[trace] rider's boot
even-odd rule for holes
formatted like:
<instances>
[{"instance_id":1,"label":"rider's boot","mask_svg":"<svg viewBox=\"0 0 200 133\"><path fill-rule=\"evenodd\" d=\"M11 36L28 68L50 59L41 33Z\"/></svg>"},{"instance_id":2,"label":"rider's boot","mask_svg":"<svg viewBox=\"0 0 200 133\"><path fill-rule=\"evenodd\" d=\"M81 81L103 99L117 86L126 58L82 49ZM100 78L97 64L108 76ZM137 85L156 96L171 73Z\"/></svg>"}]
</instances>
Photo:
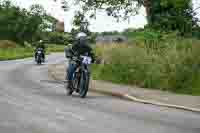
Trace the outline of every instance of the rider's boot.
<instances>
[{"instance_id":1,"label":"rider's boot","mask_svg":"<svg viewBox=\"0 0 200 133\"><path fill-rule=\"evenodd\" d=\"M67 91L67 95L69 95L70 96L73 92L71 82L68 82L67 86L66 87Z\"/></svg>"},{"instance_id":2,"label":"rider's boot","mask_svg":"<svg viewBox=\"0 0 200 133\"><path fill-rule=\"evenodd\" d=\"M67 88L68 89L72 89L72 81L68 81Z\"/></svg>"},{"instance_id":3,"label":"rider's boot","mask_svg":"<svg viewBox=\"0 0 200 133\"><path fill-rule=\"evenodd\" d=\"M78 89L76 89L76 92L79 93L81 91Z\"/></svg>"}]
</instances>

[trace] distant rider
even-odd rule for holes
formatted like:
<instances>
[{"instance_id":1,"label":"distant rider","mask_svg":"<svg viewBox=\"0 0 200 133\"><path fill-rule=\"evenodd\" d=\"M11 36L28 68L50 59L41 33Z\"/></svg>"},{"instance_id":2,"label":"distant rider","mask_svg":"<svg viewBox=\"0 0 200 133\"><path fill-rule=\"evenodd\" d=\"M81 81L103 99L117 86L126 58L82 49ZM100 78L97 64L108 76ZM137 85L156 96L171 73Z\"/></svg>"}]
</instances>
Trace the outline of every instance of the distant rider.
<instances>
[{"instance_id":1,"label":"distant rider","mask_svg":"<svg viewBox=\"0 0 200 133\"><path fill-rule=\"evenodd\" d=\"M37 57L37 52L38 50L42 51L42 56L45 61L45 46L43 40L40 40L38 44L36 45L35 54L35 60Z\"/></svg>"}]
</instances>

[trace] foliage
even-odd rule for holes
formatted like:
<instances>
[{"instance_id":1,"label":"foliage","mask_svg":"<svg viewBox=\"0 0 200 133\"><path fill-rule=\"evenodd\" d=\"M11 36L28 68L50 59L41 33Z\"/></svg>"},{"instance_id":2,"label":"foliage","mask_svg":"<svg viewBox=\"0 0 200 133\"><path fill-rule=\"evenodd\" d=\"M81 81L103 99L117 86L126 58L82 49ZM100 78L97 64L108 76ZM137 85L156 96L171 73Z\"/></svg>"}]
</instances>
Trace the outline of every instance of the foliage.
<instances>
[{"instance_id":1,"label":"foliage","mask_svg":"<svg viewBox=\"0 0 200 133\"><path fill-rule=\"evenodd\" d=\"M42 34L45 34L43 36L43 40L44 40L48 43L58 44L65 45L71 43L72 43L72 38L71 34L67 33L53 32L47 32Z\"/></svg>"},{"instance_id":2,"label":"foliage","mask_svg":"<svg viewBox=\"0 0 200 133\"><path fill-rule=\"evenodd\" d=\"M23 45L24 43L24 41L31 42L39 39L42 32L43 31L48 27L46 26L44 21L46 20L52 20L53 22L52 18L50 19L50 16L46 15L46 13L44 9L41 5L33 5L30 7L30 11L27 10L23 8L20 8L12 4L10 1L6 0L7 1L1 1L0 4L0 39L5 40L11 40Z\"/></svg>"},{"instance_id":3,"label":"foliage","mask_svg":"<svg viewBox=\"0 0 200 133\"><path fill-rule=\"evenodd\" d=\"M118 83L122 83L127 84L136 85L140 87L153 88L162 89L179 93L189 94L196 95L200 95L200 86L199 82L200 76L200 72L199 68L200 64L200 50L200 41L195 39L171 38L172 35L165 35L159 41L151 42L139 40L141 42L137 45L124 45L126 44L118 45L101 45L96 48L96 52L97 56L103 58L105 64L98 65L94 65L94 73L93 77L96 79L107 80Z\"/></svg>"},{"instance_id":4,"label":"foliage","mask_svg":"<svg viewBox=\"0 0 200 133\"><path fill-rule=\"evenodd\" d=\"M18 44L17 44L14 42L7 40L0 40L0 48L16 48Z\"/></svg>"},{"instance_id":5,"label":"foliage","mask_svg":"<svg viewBox=\"0 0 200 133\"><path fill-rule=\"evenodd\" d=\"M75 3L76 4L80 4L80 5L84 11L84 12L89 11L90 11L91 16L90 14L91 19L96 17L96 10L99 9L104 9L107 13L107 15L112 16L116 18L120 18L127 19L129 17L134 15L138 13L138 10L141 5L143 5L144 1L145 0L102 0L98 1L94 0L76 0Z\"/></svg>"},{"instance_id":6,"label":"foliage","mask_svg":"<svg viewBox=\"0 0 200 133\"><path fill-rule=\"evenodd\" d=\"M64 52L64 48L65 46L64 45L50 44L49 43L47 50L49 52Z\"/></svg>"},{"instance_id":7,"label":"foliage","mask_svg":"<svg viewBox=\"0 0 200 133\"><path fill-rule=\"evenodd\" d=\"M149 25L153 27L153 28L160 29L167 31L173 31L178 30L181 34L182 35L186 34L191 33L193 27L197 25L197 19L193 17L196 15L193 11L191 3L191 0L159 0L157 1L152 3L151 6L152 6L151 11L149 11L148 17Z\"/></svg>"},{"instance_id":8,"label":"foliage","mask_svg":"<svg viewBox=\"0 0 200 133\"><path fill-rule=\"evenodd\" d=\"M29 57L33 57L33 49L31 48L21 47L18 47L14 48L0 48L0 58L1 62L3 60L8 60L19 59Z\"/></svg>"},{"instance_id":9,"label":"foliage","mask_svg":"<svg viewBox=\"0 0 200 133\"><path fill-rule=\"evenodd\" d=\"M127 19L134 15L138 13L140 7L142 6L146 8L147 18L149 26L149 27L160 30L169 31L179 31L181 35L184 35L192 32L193 27L197 26L197 23L198 19L194 17L197 14L193 11L192 6L192 1L190 0L103 0L99 1L93 0L76 0L75 4L79 3L84 11L89 11L90 14L91 12L91 17L96 17L96 13L97 9L104 9L110 17L111 16L116 17L118 21L120 18Z\"/></svg>"},{"instance_id":10,"label":"foliage","mask_svg":"<svg viewBox=\"0 0 200 133\"><path fill-rule=\"evenodd\" d=\"M5 44L9 44L10 47L0 47L0 61L7 60L22 59L22 58L33 57L34 53L34 49L31 47L20 47L16 44L14 42L8 41L0 41L0 46L9 46ZM49 44L47 48L47 54L48 54L52 52L63 52L64 50L64 46L62 45L53 44Z\"/></svg>"},{"instance_id":11,"label":"foliage","mask_svg":"<svg viewBox=\"0 0 200 133\"><path fill-rule=\"evenodd\" d=\"M98 33L101 35L117 35L122 34L120 32L116 31L109 31L111 32L106 32Z\"/></svg>"},{"instance_id":12,"label":"foliage","mask_svg":"<svg viewBox=\"0 0 200 133\"><path fill-rule=\"evenodd\" d=\"M80 11L77 11L74 16L73 25L74 26L72 32L74 34L75 34L81 30L81 31L85 31L84 32L89 34L90 33L88 28L89 24L89 22L86 17L84 13Z\"/></svg>"}]
</instances>

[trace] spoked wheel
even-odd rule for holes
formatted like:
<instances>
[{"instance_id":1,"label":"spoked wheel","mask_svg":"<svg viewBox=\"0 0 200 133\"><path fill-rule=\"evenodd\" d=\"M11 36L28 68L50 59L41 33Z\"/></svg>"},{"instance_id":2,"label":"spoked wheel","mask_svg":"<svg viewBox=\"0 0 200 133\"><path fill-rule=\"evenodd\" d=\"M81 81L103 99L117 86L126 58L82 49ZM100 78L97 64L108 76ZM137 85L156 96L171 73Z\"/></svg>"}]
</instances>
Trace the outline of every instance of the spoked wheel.
<instances>
[{"instance_id":1,"label":"spoked wheel","mask_svg":"<svg viewBox=\"0 0 200 133\"><path fill-rule=\"evenodd\" d=\"M38 65L42 64L41 63L41 58L39 57L37 57L37 61L36 59Z\"/></svg>"},{"instance_id":2,"label":"spoked wheel","mask_svg":"<svg viewBox=\"0 0 200 133\"><path fill-rule=\"evenodd\" d=\"M41 62L39 61L36 63L39 65L41 65Z\"/></svg>"},{"instance_id":3,"label":"spoked wheel","mask_svg":"<svg viewBox=\"0 0 200 133\"><path fill-rule=\"evenodd\" d=\"M89 74L84 72L82 72L80 80L80 96L81 98L85 98L87 94L89 86Z\"/></svg>"}]
</instances>

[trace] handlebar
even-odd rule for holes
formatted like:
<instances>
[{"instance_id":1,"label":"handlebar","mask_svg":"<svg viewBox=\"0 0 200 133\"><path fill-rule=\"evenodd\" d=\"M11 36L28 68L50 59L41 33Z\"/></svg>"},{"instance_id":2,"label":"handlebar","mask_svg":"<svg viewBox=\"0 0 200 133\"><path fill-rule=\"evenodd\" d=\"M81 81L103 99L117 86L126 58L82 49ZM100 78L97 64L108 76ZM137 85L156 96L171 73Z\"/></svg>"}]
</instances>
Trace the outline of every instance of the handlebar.
<instances>
[{"instance_id":1,"label":"handlebar","mask_svg":"<svg viewBox=\"0 0 200 133\"><path fill-rule=\"evenodd\" d=\"M71 59L76 62L80 62L81 61L80 57L72 56Z\"/></svg>"}]
</instances>

